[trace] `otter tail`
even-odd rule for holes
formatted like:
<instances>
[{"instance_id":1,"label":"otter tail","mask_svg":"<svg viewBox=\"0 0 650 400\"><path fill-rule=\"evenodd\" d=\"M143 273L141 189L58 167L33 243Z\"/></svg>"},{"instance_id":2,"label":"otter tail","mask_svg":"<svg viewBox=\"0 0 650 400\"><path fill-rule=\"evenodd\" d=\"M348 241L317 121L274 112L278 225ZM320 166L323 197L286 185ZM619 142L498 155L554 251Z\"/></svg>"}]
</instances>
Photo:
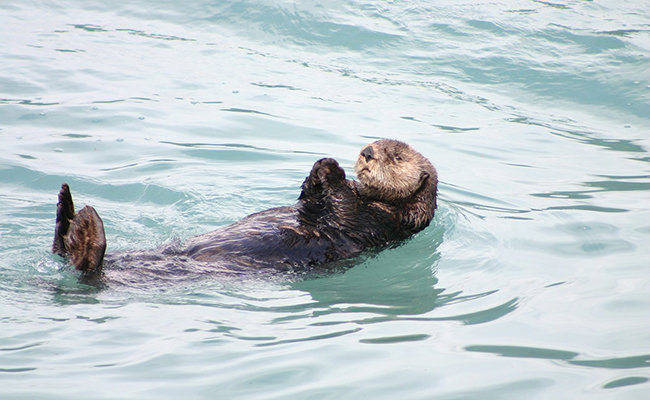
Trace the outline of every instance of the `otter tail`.
<instances>
[{"instance_id":1,"label":"otter tail","mask_svg":"<svg viewBox=\"0 0 650 400\"><path fill-rule=\"evenodd\" d=\"M73 202L69 186L63 182L58 198L55 234L52 249L53 253L69 258L76 269L85 272L94 272L100 270L103 262L106 246L103 222L93 207L86 206L75 214Z\"/></svg>"}]
</instances>

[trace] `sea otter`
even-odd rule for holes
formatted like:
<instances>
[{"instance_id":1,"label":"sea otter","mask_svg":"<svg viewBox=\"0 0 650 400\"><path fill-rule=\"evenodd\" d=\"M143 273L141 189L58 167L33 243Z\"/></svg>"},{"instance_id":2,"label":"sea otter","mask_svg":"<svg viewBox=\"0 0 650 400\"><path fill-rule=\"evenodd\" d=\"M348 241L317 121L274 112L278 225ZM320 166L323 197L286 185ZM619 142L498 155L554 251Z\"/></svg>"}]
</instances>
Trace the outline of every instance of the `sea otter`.
<instances>
[{"instance_id":1,"label":"sea otter","mask_svg":"<svg viewBox=\"0 0 650 400\"><path fill-rule=\"evenodd\" d=\"M370 249L378 249L404 240L428 226L437 207L437 173L430 161L406 143L396 140L382 139L365 146L360 152L355 167L357 180L347 180L345 173L336 160L328 157L318 160L301 186L302 191L295 204L271 209L253 214L233 224L208 233L188 238L183 244L173 243L154 249L109 253L105 255L106 243L102 221L93 207L86 206L76 214L68 184L62 184L58 199L53 253L66 257L85 276L99 276L110 267L124 270L124 266L144 268L156 274L164 274L163 270L212 272L217 271L244 271L266 269L302 272L317 269L327 269L338 262L351 259Z\"/></svg>"}]
</instances>

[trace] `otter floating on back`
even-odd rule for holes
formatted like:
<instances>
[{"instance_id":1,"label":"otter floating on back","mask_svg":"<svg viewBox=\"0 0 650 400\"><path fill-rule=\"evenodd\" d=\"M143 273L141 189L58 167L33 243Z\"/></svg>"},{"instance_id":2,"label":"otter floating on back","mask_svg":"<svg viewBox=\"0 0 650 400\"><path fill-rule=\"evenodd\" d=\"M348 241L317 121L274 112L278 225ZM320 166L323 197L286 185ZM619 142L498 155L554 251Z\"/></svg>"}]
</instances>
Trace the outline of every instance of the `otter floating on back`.
<instances>
[{"instance_id":1,"label":"otter floating on back","mask_svg":"<svg viewBox=\"0 0 650 400\"><path fill-rule=\"evenodd\" d=\"M347 180L344 171L333 158L325 158L317 161L301 187L302 191L295 205L275 208L253 214L233 224L208 233L188 238L183 244L176 243L154 249L111 253L105 255L106 243L102 220L93 207L86 206L75 214L69 187L64 183L59 194L53 252L65 257L86 277L101 277L104 271L114 268L124 270L125 266L146 269L157 275L166 270L210 273L216 271L244 271L266 269L297 272L329 268L338 262L358 256L365 251L400 242L428 226L436 211L437 183L436 170L427 159L407 144L396 140L383 139L372 143L363 148L358 157L355 168L357 180Z\"/></svg>"}]
</instances>

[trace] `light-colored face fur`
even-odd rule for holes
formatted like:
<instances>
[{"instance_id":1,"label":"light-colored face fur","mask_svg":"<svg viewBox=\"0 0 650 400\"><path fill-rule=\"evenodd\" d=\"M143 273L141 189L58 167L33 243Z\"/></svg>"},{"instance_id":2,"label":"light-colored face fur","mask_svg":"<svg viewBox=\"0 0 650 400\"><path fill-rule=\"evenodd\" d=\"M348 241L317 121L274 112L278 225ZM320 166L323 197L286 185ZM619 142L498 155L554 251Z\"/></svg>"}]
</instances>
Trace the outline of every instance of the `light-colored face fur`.
<instances>
[{"instance_id":1,"label":"light-colored face fur","mask_svg":"<svg viewBox=\"0 0 650 400\"><path fill-rule=\"evenodd\" d=\"M362 184L362 191L367 195L386 201L396 201L410 197L419 189L427 178L431 177L436 180L435 170L430 162L423 156L407 144L400 141L388 139L382 139L368 145L362 149L355 166L358 182Z\"/></svg>"}]
</instances>

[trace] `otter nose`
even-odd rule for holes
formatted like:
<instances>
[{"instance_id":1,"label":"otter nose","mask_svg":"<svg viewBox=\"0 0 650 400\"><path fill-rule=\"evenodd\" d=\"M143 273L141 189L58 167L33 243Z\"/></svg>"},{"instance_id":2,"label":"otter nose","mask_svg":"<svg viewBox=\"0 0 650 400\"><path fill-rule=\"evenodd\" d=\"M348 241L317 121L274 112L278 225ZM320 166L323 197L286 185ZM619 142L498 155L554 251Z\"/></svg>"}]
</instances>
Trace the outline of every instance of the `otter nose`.
<instances>
[{"instance_id":1,"label":"otter nose","mask_svg":"<svg viewBox=\"0 0 650 400\"><path fill-rule=\"evenodd\" d=\"M372 146L368 146L362 150L361 154L364 158L365 156L366 162L367 162L374 157L374 152Z\"/></svg>"}]
</instances>

